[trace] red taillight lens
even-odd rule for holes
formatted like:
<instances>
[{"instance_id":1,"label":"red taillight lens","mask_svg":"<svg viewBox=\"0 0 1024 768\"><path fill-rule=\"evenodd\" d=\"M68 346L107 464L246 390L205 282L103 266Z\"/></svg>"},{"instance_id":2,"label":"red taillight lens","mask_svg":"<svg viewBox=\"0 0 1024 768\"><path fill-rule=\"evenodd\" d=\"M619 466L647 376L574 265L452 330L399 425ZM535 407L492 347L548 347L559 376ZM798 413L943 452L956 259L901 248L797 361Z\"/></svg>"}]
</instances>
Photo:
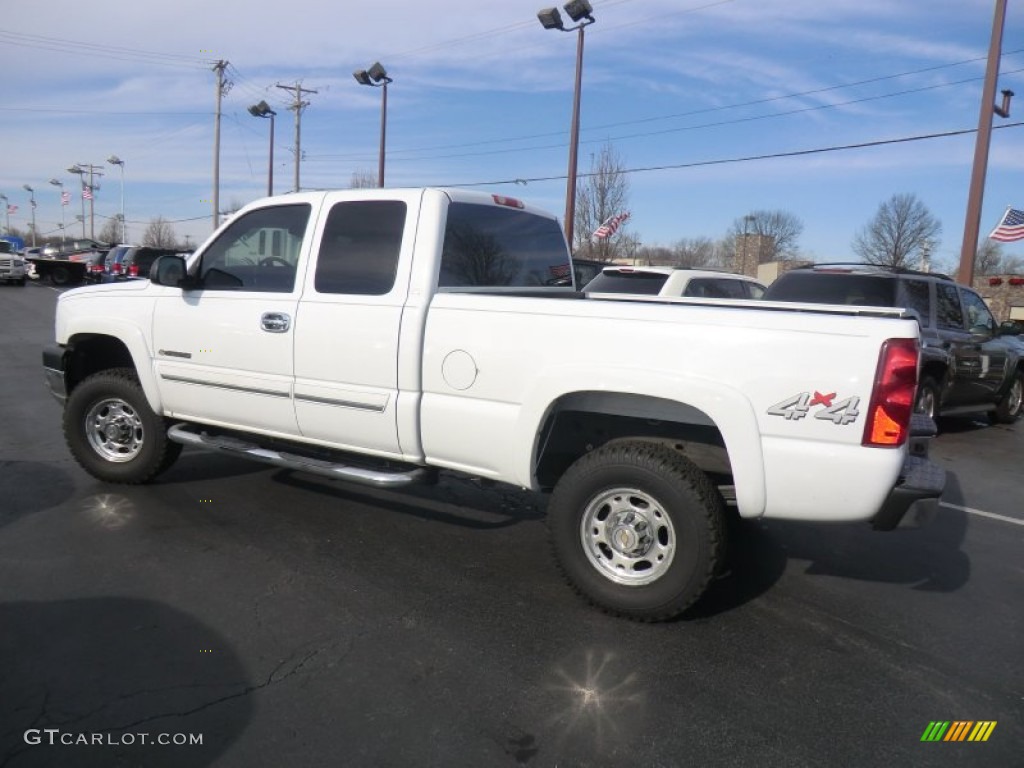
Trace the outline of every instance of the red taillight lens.
<instances>
[{"instance_id":1,"label":"red taillight lens","mask_svg":"<svg viewBox=\"0 0 1024 768\"><path fill-rule=\"evenodd\" d=\"M119 263L114 263L111 267L111 274L120 274L122 270L122 265Z\"/></svg>"},{"instance_id":2,"label":"red taillight lens","mask_svg":"<svg viewBox=\"0 0 1024 768\"><path fill-rule=\"evenodd\" d=\"M128 269L128 276L137 276L139 272L138 264L131 264Z\"/></svg>"},{"instance_id":3,"label":"red taillight lens","mask_svg":"<svg viewBox=\"0 0 1024 768\"><path fill-rule=\"evenodd\" d=\"M907 440L916 391L919 351L917 339L888 339L881 347L870 404L861 445L879 447L899 447Z\"/></svg>"},{"instance_id":4,"label":"red taillight lens","mask_svg":"<svg viewBox=\"0 0 1024 768\"><path fill-rule=\"evenodd\" d=\"M103 264L94 264L89 266L89 270L93 272L103 272Z\"/></svg>"}]
</instances>

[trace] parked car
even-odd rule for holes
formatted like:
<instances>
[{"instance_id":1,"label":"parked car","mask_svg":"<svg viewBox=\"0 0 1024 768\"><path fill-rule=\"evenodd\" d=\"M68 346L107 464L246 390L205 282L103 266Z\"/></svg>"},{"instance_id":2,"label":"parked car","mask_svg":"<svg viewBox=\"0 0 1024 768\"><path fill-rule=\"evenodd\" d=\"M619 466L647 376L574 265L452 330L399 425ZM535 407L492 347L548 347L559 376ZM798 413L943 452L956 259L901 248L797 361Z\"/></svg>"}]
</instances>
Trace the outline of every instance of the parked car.
<instances>
[{"instance_id":1,"label":"parked car","mask_svg":"<svg viewBox=\"0 0 1024 768\"><path fill-rule=\"evenodd\" d=\"M160 256L178 254L178 250L171 248L162 248L147 246L130 247L122 257L120 275L121 279L148 278L150 270L153 264Z\"/></svg>"},{"instance_id":2,"label":"parked car","mask_svg":"<svg viewBox=\"0 0 1024 768\"><path fill-rule=\"evenodd\" d=\"M0 279L8 283L14 283L21 286L25 286L27 273L27 264L24 258L15 252L14 246L9 242L4 240L0 242Z\"/></svg>"},{"instance_id":3,"label":"parked car","mask_svg":"<svg viewBox=\"0 0 1024 768\"><path fill-rule=\"evenodd\" d=\"M103 265L103 273L101 278L101 282L109 282L113 281L114 277L120 275L123 270L122 260L127 251L135 246L128 244L119 244L110 248L105 255Z\"/></svg>"},{"instance_id":4,"label":"parked car","mask_svg":"<svg viewBox=\"0 0 1024 768\"><path fill-rule=\"evenodd\" d=\"M922 360L915 410L932 417L983 412L998 422L1012 423L1022 415L1024 396L1024 356L1013 326L999 325L981 296L969 287L959 285L946 275L863 264L818 264L794 269L780 276L767 290L764 300L774 301L837 304L870 307L901 307L920 324Z\"/></svg>"},{"instance_id":5,"label":"parked car","mask_svg":"<svg viewBox=\"0 0 1024 768\"><path fill-rule=\"evenodd\" d=\"M765 286L748 276L720 271L695 269L682 267L638 266L607 266L585 286L586 293L616 293L658 296L734 299L760 299L765 291Z\"/></svg>"},{"instance_id":6,"label":"parked car","mask_svg":"<svg viewBox=\"0 0 1024 768\"><path fill-rule=\"evenodd\" d=\"M578 259L574 257L572 259L573 268L577 290L581 290L606 267L610 265L606 262L584 259Z\"/></svg>"}]
</instances>

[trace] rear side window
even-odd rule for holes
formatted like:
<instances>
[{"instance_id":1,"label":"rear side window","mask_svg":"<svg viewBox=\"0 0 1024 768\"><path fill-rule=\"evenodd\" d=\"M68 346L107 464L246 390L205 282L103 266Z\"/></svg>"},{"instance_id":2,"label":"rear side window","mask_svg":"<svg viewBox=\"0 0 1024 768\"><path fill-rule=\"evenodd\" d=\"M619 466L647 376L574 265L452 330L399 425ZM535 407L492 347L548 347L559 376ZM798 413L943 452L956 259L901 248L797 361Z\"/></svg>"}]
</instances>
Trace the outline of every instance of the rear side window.
<instances>
[{"instance_id":1,"label":"rear side window","mask_svg":"<svg viewBox=\"0 0 1024 768\"><path fill-rule=\"evenodd\" d=\"M929 291L929 285L927 281L910 279L903 282L903 292L904 298L902 302L906 308L913 311L917 317L920 327L927 328L931 326Z\"/></svg>"},{"instance_id":2,"label":"rear side window","mask_svg":"<svg viewBox=\"0 0 1024 768\"><path fill-rule=\"evenodd\" d=\"M964 319L956 286L951 284L936 284L936 322L938 327L953 330L964 330Z\"/></svg>"},{"instance_id":3,"label":"rear side window","mask_svg":"<svg viewBox=\"0 0 1024 768\"><path fill-rule=\"evenodd\" d=\"M449 205L438 285L443 288L524 288L566 285L565 277L571 274L572 266L565 245L563 233L555 220L511 208L456 202Z\"/></svg>"},{"instance_id":4,"label":"rear side window","mask_svg":"<svg viewBox=\"0 0 1024 768\"><path fill-rule=\"evenodd\" d=\"M683 295L687 297L696 297L726 299L746 299L747 295L743 288L742 281L725 278L696 278L689 281Z\"/></svg>"},{"instance_id":5,"label":"rear side window","mask_svg":"<svg viewBox=\"0 0 1024 768\"><path fill-rule=\"evenodd\" d=\"M601 272L586 285L586 292L605 293L625 293L645 295L658 295L667 280L667 275L658 273L613 270Z\"/></svg>"},{"instance_id":6,"label":"rear side window","mask_svg":"<svg viewBox=\"0 0 1024 768\"><path fill-rule=\"evenodd\" d=\"M383 295L391 292L395 282L407 209L403 201L374 200L345 202L334 205L329 213L320 247L314 282L317 293L368 295Z\"/></svg>"},{"instance_id":7,"label":"rear side window","mask_svg":"<svg viewBox=\"0 0 1024 768\"><path fill-rule=\"evenodd\" d=\"M764 295L764 299L774 301L793 301L845 305L888 307L897 307L895 292L896 280L883 276L848 273L807 272L791 272L782 276L769 287Z\"/></svg>"}]
</instances>

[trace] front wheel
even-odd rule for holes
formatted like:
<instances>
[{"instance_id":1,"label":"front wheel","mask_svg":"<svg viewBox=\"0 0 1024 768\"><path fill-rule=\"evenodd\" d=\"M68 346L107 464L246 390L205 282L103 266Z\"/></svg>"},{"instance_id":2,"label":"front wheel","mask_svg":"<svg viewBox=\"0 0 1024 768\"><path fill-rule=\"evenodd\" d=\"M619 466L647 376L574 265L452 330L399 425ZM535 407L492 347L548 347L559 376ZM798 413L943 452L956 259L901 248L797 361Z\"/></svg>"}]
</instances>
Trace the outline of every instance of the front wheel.
<instances>
[{"instance_id":1,"label":"front wheel","mask_svg":"<svg viewBox=\"0 0 1024 768\"><path fill-rule=\"evenodd\" d=\"M93 374L72 390L65 407L63 423L66 441L73 456L84 469L96 478L107 482L132 484L145 483L172 465L182 446L167 439L165 419L152 411L134 372L129 369L114 369Z\"/></svg>"},{"instance_id":2,"label":"front wheel","mask_svg":"<svg viewBox=\"0 0 1024 768\"><path fill-rule=\"evenodd\" d=\"M1000 423L1010 424L1016 422L1024 411L1024 372L1017 370L1012 375L1011 384L1006 394L996 407L995 414L995 419Z\"/></svg>"},{"instance_id":3,"label":"front wheel","mask_svg":"<svg viewBox=\"0 0 1024 768\"><path fill-rule=\"evenodd\" d=\"M940 390L937 382L932 377L924 377L919 384L914 409L916 413L923 414L934 420L938 420L939 414Z\"/></svg>"},{"instance_id":4,"label":"front wheel","mask_svg":"<svg viewBox=\"0 0 1024 768\"><path fill-rule=\"evenodd\" d=\"M703 594L723 555L725 542L724 503L715 486L698 467L669 447L640 440L609 444L586 455L573 464L555 487L548 509L548 524L556 557L568 581L579 593L608 612L643 621L667 620L683 612Z\"/></svg>"}]
</instances>

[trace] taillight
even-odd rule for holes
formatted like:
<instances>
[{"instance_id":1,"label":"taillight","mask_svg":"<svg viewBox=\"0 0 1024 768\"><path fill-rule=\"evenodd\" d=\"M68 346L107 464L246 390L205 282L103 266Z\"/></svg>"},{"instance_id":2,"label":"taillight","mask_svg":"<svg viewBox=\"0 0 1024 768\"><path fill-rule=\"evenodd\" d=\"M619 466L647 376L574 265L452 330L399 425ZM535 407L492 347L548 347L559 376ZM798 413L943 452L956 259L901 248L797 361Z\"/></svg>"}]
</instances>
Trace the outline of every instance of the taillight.
<instances>
[{"instance_id":1,"label":"taillight","mask_svg":"<svg viewBox=\"0 0 1024 768\"><path fill-rule=\"evenodd\" d=\"M128 276L137 276L139 272L138 264L131 264L128 269Z\"/></svg>"},{"instance_id":2,"label":"taillight","mask_svg":"<svg viewBox=\"0 0 1024 768\"><path fill-rule=\"evenodd\" d=\"M916 391L919 351L917 339L888 339L882 345L861 445L879 447L899 447L907 440Z\"/></svg>"},{"instance_id":3,"label":"taillight","mask_svg":"<svg viewBox=\"0 0 1024 768\"><path fill-rule=\"evenodd\" d=\"M122 269L122 265L119 263L114 263L111 267L111 273L116 275L121 273Z\"/></svg>"},{"instance_id":4,"label":"taillight","mask_svg":"<svg viewBox=\"0 0 1024 768\"><path fill-rule=\"evenodd\" d=\"M89 270L92 272L103 272L103 264L94 264L89 266Z\"/></svg>"},{"instance_id":5,"label":"taillight","mask_svg":"<svg viewBox=\"0 0 1024 768\"><path fill-rule=\"evenodd\" d=\"M522 201L515 198L494 194L492 194L492 198L495 203L499 205L520 209L525 207Z\"/></svg>"}]
</instances>

